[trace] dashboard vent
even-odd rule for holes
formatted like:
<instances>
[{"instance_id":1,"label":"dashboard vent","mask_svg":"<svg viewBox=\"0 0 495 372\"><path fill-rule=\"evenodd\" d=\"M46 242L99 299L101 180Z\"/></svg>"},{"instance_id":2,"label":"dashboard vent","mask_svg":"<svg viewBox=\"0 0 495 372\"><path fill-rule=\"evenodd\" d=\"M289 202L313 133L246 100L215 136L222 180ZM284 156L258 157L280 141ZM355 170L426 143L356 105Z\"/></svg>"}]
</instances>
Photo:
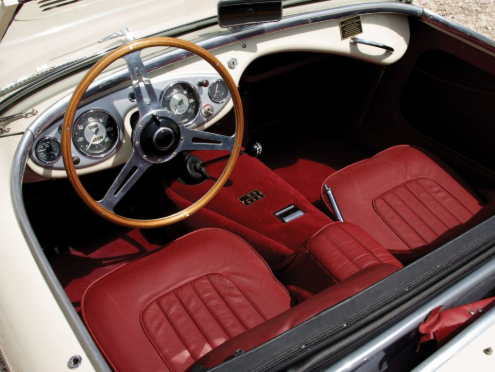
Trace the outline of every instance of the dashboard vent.
<instances>
[{"instance_id":1,"label":"dashboard vent","mask_svg":"<svg viewBox=\"0 0 495 372\"><path fill-rule=\"evenodd\" d=\"M43 12L59 8L68 5L82 1L83 0L38 0L38 4L40 8Z\"/></svg>"}]
</instances>

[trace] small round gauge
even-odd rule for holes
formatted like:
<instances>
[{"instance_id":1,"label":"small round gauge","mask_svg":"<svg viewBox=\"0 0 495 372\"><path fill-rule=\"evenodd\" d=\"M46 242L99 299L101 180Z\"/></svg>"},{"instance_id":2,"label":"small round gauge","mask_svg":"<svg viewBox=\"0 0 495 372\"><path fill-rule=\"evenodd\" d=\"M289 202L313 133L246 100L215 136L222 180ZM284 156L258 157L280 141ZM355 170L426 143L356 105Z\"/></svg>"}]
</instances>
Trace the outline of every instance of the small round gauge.
<instances>
[{"instance_id":1,"label":"small round gauge","mask_svg":"<svg viewBox=\"0 0 495 372\"><path fill-rule=\"evenodd\" d=\"M61 154L61 146L59 142L56 138L50 137L45 137L40 140L37 144L35 150L36 155L39 160L47 164L56 162L60 158Z\"/></svg>"},{"instance_id":2,"label":"small round gauge","mask_svg":"<svg viewBox=\"0 0 495 372\"><path fill-rule=\"evenodd\" d=\"M208 93L211 100L216 103L221 103L225 102L228 98L229 94L229 92L228 88L226 84L223 80L219 79L211 83L209 87Z\"/></svg>"},{"instance_id":3,"label":"small round gauge","mask_svg":"<svg viewBox=\"0 0 495 372\"><path fill-rule=\"evenodd\" d=\"M112 151L117 145L119 137L119 128L117 122L112 116L105 112L100 110L91 110L81 115L75 124L73 130L73 144L84 154L91 157L101 157Z\"/></svg>"},{"instance_id":4,"label":"small round gauge","mask_svg":"<svg viewBox=\"0 0 495 372\"><path fill-rule=\"evenodd\" d=\"M185 82L178 82L170 84L162 94L161 99L161 103L163 107L169 110L180 118L182 124L190 123L195 119L199 111L200 104L200 100L193 86Z\"/></svg>"}]
</instances>

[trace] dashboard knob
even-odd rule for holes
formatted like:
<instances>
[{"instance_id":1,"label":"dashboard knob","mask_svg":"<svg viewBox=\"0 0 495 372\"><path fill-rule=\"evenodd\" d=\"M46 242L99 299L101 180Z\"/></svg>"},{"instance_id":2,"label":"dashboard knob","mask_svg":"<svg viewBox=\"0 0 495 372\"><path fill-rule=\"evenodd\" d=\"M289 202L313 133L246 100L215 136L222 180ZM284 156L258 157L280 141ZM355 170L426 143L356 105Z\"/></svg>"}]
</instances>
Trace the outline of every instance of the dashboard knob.
<instances>
[{"instance_id":1,"label":"dashboard knob","mask_svg":"<svg viewBox=\"0 0 495 372\"><path fill-rule=\"evenodd\" d=\"M211 117L213 115L214 111L213 106L209 104L205 104L202 109L202 115L206 118Z\"/></svg>"},{"instance_id":2,"label":"dashboard knob","mask_svg":"<svg viewBox=\"0 0 495 372\"><path fill-rule=\"evenodd\" d=\"M199 80L197 84L199 85L197 86L208 87L209 85L209 81L205 79L203 80Z\"/></svg>"}]
</instances>

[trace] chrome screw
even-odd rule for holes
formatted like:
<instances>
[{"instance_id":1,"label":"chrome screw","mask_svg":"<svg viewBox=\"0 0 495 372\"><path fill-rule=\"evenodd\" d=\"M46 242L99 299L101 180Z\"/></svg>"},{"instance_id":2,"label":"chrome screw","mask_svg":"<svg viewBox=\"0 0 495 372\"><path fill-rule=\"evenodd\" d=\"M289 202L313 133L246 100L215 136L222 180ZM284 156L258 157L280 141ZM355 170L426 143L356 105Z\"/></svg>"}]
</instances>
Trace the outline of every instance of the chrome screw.
<instances>
[{"instance_id":1,"label":"chrome screw","mask_svg":"<svg viewBox=\"0 0 495 372\"><path fill-rule=\"evenodd\" d=\"M483 350L483 352L487 355L492 355L493 351L491 347L489 347Z\"/></svg>"}]
</instances>

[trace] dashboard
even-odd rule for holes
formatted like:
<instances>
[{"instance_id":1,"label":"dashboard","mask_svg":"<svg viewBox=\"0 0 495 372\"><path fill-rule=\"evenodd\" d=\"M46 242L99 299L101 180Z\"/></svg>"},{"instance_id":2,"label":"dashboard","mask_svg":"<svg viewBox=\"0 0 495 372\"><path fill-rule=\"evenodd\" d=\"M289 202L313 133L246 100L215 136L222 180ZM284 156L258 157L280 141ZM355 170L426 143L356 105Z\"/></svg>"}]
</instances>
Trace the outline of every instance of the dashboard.
<instances>
[{"instance_id":1,"label":"dashboard","mask_svg":"<svg viewBox=\"0 0 495 372\"><path fill-rule=\"evenodd\" d=\"M73 162L78 169L94 166L107 160L117 153L125 142L131 138L132 131L139 118L136 101L131 85L126 88L108 94L85 105L80 107L77 111L72 133L72 150ZM218 114L230 101L230 94L226 84L217 73L211 72L185 73L178 75L164 75L152 79L153 86L161 105L176 115L180 120L182 125L192 129L202 127L208 122L215 118ZM40 133L36 140L30 155L30 160L35 164L41 167L56 170L64 170L61 154L61 136L64 118L60 118Z\"/></svg>"}]
</instances>

